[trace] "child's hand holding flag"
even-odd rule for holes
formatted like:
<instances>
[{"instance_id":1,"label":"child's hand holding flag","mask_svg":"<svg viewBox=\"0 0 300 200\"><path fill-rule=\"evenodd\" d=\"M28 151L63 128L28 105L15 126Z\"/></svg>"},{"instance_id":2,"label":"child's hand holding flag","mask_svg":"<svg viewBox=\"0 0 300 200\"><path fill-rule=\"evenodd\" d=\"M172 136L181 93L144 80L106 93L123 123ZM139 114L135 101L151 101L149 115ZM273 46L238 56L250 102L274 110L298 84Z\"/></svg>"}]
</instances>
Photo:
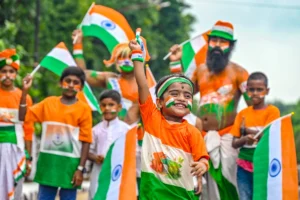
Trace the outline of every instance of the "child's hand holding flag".
<instances>
[{"instance_id":1,"label":"child's hand holding flag","mask_svg":"<svg viewBox=\"0 0 300 200\"><path fill-rule=\"evenodd\" d=\"M150 56L148 52L147 47L146 39L141 36L141 30L142 32L141 28L137 28L136 31L136 40L141 47L141 49L143 53L143 57L145 61L149 61L150 60Z\"/></svg>"}]
</instances>

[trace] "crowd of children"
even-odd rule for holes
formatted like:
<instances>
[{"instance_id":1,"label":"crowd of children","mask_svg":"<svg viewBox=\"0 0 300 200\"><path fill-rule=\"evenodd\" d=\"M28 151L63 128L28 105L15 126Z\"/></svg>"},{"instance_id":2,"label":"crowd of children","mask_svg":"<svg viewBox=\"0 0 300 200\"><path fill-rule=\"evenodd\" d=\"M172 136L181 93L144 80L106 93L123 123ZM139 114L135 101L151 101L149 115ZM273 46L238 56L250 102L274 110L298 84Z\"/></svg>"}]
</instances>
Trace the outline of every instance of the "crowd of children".
<instances>
[{"instance_id":1,"label":"crowd of children","mask_svg":"<svg viewBox=\"0 0 300 200\"><path fill-rule=\"evenodd\" d=\"M217 22L209 36L207 58L207 63L198 68L191 79L180 73L165 76L158 81L155 88L156 102L153 102L144 68L145 57L139 42L134 39L119 48L111 62L117 65L121 76L86 70L82 55L76 56L78 67L71 66L65 69L60 78L61 96L52 96L32 105L32 100L28 94L33 78L29 75L24 78L22 91L13 85L19 68L18 56L14 50L7 50L0 52L0 181L0 199L21 199L23 175L27 176L31 169L31 144L34 122L42 123L42 133L41 144L34 181L39 183L38 200L54 200L59 189L59 195L62 200L76 200L76 190L81 187L87 159L93 162L90 181L89 199L94 199L98 186L98 179L104 159L111 144L140 122L143 124L143 143L140 150L137 144L137 174L141 181L138 186L138 199L198 199L201 192L205 194L203 198L214 200L219 199L232 199L251 200L253 193L253 156L255 148L261 137L257 135L261 129L281 115L277 107L265 103L265 97L269 92L267 76L261 72L249 74L241 67L228 61L235 42L233 38L233 27L230 23ZM113 88L104 90L99 96L99 106L102 112L102 121L92 128L92 116L89 106L78 99L77 95L83 88L86 80L93 86L107 87L113 79L121 86L119 91ZM203 128L187 122L185 118L192 110L193 95L199 90L201 94L200 112ZM242 94L250 105L236 115L237 104ZM212 109L213 96L222 97L220 104L226 102L225 107ZM174 46L171 51L174 59L178 61L182 56L180 46ZM75 46L82 51L82 41L80 36ZM202 190L203 179L207 180L207 191ZM226 153L231 153L228 160L222 157ZM125 105L126 100L130 99L130 104ZM228 152L222 152L224 148L228 148ZM124 105L127 110L124 115ZM231 83L235 83L228 88Z\"/></svg>"}]
</instances>

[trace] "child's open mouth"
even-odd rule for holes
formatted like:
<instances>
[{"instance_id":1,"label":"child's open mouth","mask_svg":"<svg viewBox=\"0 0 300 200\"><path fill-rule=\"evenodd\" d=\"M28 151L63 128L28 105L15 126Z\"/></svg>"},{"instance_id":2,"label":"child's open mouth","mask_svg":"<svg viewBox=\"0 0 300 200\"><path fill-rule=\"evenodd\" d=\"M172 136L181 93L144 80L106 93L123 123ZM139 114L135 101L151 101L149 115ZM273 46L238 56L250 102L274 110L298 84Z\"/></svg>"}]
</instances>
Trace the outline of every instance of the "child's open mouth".
<instances>
[{"instance_id":1,"label":"child's open mouth","mask_svg":"<svg viewBox=\"0 0 300 200\"><path fill-rule=\"evenodd\" d=\"M185 104L181 103L176 103L175 106L177 108L186 108L187 106Z\"/></svg>"}]
</instances>

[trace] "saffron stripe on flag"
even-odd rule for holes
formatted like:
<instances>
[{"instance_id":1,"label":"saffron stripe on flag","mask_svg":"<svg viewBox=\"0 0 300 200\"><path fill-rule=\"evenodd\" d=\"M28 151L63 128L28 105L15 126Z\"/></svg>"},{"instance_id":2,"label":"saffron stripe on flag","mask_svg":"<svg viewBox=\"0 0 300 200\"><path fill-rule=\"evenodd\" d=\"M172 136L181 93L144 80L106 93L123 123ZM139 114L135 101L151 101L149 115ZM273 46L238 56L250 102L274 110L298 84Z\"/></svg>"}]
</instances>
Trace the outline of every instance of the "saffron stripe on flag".
<instances>
[{"instance_id":1,"label":"saffron stripe on flag","mask_svg":"<svg viewBox=\"0 0 300 200\"><path fill-rule=\"evenodd\" d=\"M126 134L119 138L111 145L107 154L104 161L99 177L98 184L98 188L94 199L117 199L121 200L134 199L136 198L136 160L135 153L137 138L136 139L137 131L137 127L133 127L135 128L130 129Z\"/></svg>"}]
</instances>

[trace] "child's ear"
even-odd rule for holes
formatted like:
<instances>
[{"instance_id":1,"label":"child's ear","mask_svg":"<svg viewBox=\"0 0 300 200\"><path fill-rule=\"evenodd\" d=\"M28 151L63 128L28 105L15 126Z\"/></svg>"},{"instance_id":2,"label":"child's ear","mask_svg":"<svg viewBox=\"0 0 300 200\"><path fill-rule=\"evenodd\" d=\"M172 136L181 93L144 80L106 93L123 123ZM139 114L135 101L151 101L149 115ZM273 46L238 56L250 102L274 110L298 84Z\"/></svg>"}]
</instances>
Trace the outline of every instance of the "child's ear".
<instances>
[{"instance_id":1,"label":"child's ear","mask_svg":"<svg viewBox=\"0 0 300 200\"><path fill-rule=\"evenodd\" d=\"M118 105L117 109L119 113L122 109L122 104L120 104L122 103L118 104Z\"/></svg>"},{"instance_id":2,"label":"child's ear","mask_svg":"<svg viewBox=\"0 0 300 200\"><path fill-rule=\"evenodd\" d=\"M160 109L162 108L162 100L159 98L157 98L156 101L157 108Z\"/></svg>"},{"instance_id":3,"label":"child's ear","mask_svg":"<svg viewBox=\"0 0 300 200\"><path fill-rule=\"evenodd\" d=\"M266 93L266 95L268 95L270 90L270 88L267 88Z\"/></svg>"}]
</instances>

